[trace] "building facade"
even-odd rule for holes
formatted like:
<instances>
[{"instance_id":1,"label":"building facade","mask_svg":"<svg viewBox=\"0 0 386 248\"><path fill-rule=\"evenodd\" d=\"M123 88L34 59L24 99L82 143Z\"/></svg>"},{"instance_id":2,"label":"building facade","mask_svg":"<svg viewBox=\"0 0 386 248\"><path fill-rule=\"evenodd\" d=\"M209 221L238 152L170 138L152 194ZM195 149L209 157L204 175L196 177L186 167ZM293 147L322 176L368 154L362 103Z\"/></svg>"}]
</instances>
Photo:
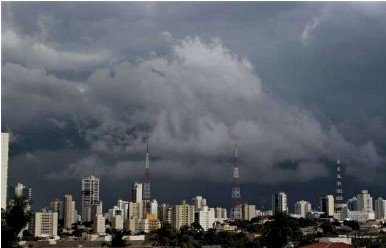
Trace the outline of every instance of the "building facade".
<instances>
[{"instance_id":1,"label":"building facade","mask_svg":"<svg viewBox=\"0 0 386 248\"><path fill-rule=\"evenodd\" d=\"M143 191L143 187L142 183L136 182L135 181L132 187L132 202L133 202L137 203L142 202Z\"/></svg>"},{"instance_id":2,"label":"building facade","mask_svg":"<svg viewBox=\"0 0 386 248\"><path fill-rule=\"evenodd\" d=\"M296 202L294 206L295 214L300 216L304 218L306 218L309 211L311 211L311 204L307 201L302 200L297 202Z\"/></svg>"},{"instance_id":3,"label":"building facade","mask_svg":"<svg viewBox=\"0 0 386 248\"><path fill-rule=\"evenodd\" d=\"M358 199L357 210L359 211L370 212L374 212L373 205L373 200L371 196L368 191L369 190L362 190L360 194L357 194L357 201Z\"/></svg>"},{"instance_id":4,"label":"building facade","mask_svg":"<svg viewBox=\"0 0 386 248\"><path fill-rule=\"evenodd\" d=\"M288 213L287 196L284 192L281 192L272 196L272 209L273 213L277 212L278 211L285 212L283 213Z\"/></svg>"},{"instance_id":5,"label":"building facade","mask_svg":"<svg viewBox=\"0 0 386 248\"><path fill-rule=\"evenodd\" d=\"M376 200L375 201L375 218L380 219L386 219L386 200L385 200L381 197L380 197Z\"/></svg>"},{"instance_id":6,"label":"building facade","mask_svg":"<svg viewBox=\"0 0 386 248\"><path fill-rule=\"evenodd\" d=\"M71 226L74 222L74 208L73 204L72 195L67 194L67 195L64 196L63 204L63 208L64 226L62 226L66 229L71 229Z\"/></svg>"},{"instance_id":7,"label":"building facade","mask_svg":"<svg viewBox=\"0 0 386 248\"><path fill-rule=\"evenodd\" d=\"M196 206L187 204L185 200L179 205L175 205L173 209L173 216L172 223L173 227L179 230L181 227L186 225L189 226L194 222L195 214L195 207Z\"/></svg>"},{"instance_id":8,"label":"building facade","mask_svg":"<svg viewBox=\"0 0 386 248\"><path fill-rule=\"evenodd\" d=\"M93 233L100 235L104 235L106 231L105 220L104 216L101 214L97 214L93 216Z\"/></svg>"},{"instance_id":9,"label":"building facade","mask_svg":"<svg viewBox=\"0 0 386 248\"><path fill-rule=\"evenodd\" d=\"M202 206L200 210L195 213L196 220L204 230L204 231L208 231L207 230L214 227L215 217L215 215L214 208L210 208L207 206Z\"/></svg>"},{"instance_id":10,"label":"building facade","mask_svg":"<svg viewBox=\"0 0 386 248\"><path fill-rule=\"evenodd\" d=\"M58 216L58 212L53 212L44 211L40 212L35 212L32 224L32 229L34 237L53 237L57 236Z\"/></svg>"},{"instance_id":11,"label":"building facade","mask_svg":"<svg viewBox=\"0 0 386 248\"><path fill-rule=\"evenodd\" d=\"M82 180L82 222L91 221L91 206L96 203L99 203L100 199L99 198L100 190L99 192L100 186L100 182L99 178L95 177L92 175L88 177L83 179Z\"/></svg>"},{"instance_id":12,"label":"building facade","mask_svg":"<svg viewBox=\"0 0 386 248\"><path fill-rule=\"evenodd\" d=\"M326 214L328 216L334 216L334 196L332 195L326 195L322 197L320 197L320 210Z\"/></svg>"},{"instance_id":13,"label":"building facade","mask_svg":"<svg viewBox=\"0 0 386 248\"><path fill-rule=\"evenodd\" d=\"M249 221L254 218L257 217L256 212L256 206L254 205L250 205L245 203L245 204L242 205L242 216L243 220L249 220Z\"/></svg>"}]
</instances>

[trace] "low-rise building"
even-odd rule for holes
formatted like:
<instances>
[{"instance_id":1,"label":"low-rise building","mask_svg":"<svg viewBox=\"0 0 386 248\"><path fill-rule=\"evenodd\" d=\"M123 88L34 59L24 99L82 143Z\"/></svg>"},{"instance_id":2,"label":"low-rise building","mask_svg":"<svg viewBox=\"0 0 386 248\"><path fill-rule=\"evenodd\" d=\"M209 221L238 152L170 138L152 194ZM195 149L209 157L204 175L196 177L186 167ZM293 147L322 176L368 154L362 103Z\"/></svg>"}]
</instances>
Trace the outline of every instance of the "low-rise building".
<instances>
[{"instance_id":1,"label":"low-rise building","mask_svg":"<svg viewBox=\"0 0 386 248\"><path fill-rule=\"evenodd\" d=\"M106 230L105 223L105 219L103 215L101 214L95 214L93 218L93 233L100 235L101 235L105 234Z\"/></svg>"},{"instance_id":2,"label":"low-rise building","mask_svg":"<svg viewBox=\"0 0 386 248\"><path fill-rule=\"evenodd\" d=\"M58 217L58 213L44 210L43 211L35 213L32 224L33 235L36 237L53 237L57 236Z\"/></svg>"},{"instance_id":3,"label":"low-rise building","mask_svg":"<svg viewBox=\"0 0 386 248\"><path fill-rule=\"evenodd\" d=\"M144 219L138 219L136 222L135 232L138 233L143 232L148 233L154 230L161 228L161 222L156 217L156 215L152 214L146 214L146 218Z\"/></svg>"}]
</instances>

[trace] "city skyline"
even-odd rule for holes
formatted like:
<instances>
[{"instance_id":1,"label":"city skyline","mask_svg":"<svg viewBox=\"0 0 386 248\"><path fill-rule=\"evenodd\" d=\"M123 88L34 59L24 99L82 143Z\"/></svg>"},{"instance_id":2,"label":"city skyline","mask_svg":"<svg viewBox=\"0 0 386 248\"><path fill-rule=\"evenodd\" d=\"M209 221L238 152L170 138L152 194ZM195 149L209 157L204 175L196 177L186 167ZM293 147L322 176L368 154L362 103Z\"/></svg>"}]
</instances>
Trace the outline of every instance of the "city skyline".
<instances>
[{"instance_id":1,"label":"city skyline","mask_svg":"<svg viewBox=\"0 0 386 248\"><path fill-rule=\"evenodd\" d=\"M342 161L343 192L345 201L365 188L375 196L386 196L383 179L386 175L385 77L386 33L382 27L386 22L386 5L382 3L100 3L32 3L4 2L2 8L2 132L10 132L8 172L8 186L21 182L33 189L37 208L42 207L52 200L69 194L80 204L80 179L93 174L102 181L100 191L108 207L118 199L130 199L131 184L137 180L143 183L147 143L151 145L151 197L161 202L175 203L202 194L215 205L229 207L232 187L232 152L234 140L238 140L241 195L243 202L269 207L272 195L282 191L287 193L290 209L296 201L307 200L314 206L322 195L336 195L336 156Z\"/></svg>"}]
</instances>

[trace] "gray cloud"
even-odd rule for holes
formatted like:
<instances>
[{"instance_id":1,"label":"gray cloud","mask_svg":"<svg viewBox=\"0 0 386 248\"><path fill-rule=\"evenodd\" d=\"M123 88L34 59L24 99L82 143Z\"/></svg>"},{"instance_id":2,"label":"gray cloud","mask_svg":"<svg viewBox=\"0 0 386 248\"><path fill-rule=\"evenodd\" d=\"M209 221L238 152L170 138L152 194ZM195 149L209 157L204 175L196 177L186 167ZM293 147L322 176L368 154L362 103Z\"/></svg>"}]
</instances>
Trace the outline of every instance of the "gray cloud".
<instances>
[{"instance_id":1,"label":"gray cloud","mask_svg":"<svg viewBox=\"0 0 386 248\"><path fill-rule=\"evenodd\" d=\"M240 144L240 163L243 182L274 184L293 182L307 183L313 180L327 180L333 161L339 155L346 166L344 174L372 185L384 175L386 141L384 80L385 76L386 5L381 3L108 3L6 3L2 7L2 129L11 132L13 137L12 161L19 172L28 167L31 155L36 157L31 175L43 178L47 182L57 180L74 180L93 172L110 181L125 180L124 174L140 178L145 136L150 135L152 160L152 172L158 180L201 180L221 183L229 181L233 142L236 137Z\"/></svg>"},{"instance_id":2,"label":"gray cloud","mask_svg":"<svg viewBox=\"0 0 386 248\"><path fill-rule=\"evenodd\" d=\"M100 69L94 72L85 83L88 88L83 92L79 91L75 84L49 76L35 70L26 70L41 77L38 85L35 81L34 87L39 90L34 93L33 88L28 91L30 97L39 101L29 103L30 109L34 106L42 113L67 113L75 119L84 118L77 122L79 133L89 145L92 152L118 158L127 154L134 154L139 151L132 146L142 144L147 132L155 153L159 158L152 163L164 165L166 160L176 168L170 170L166 166L164 176L171 177L177 176L169 171L195 170L199 172L206 168L213 171L206 180L227 180L227 174L214 173L230 163L226 161L209 164L204 160L218 158L230 158L232 153L231 145L234 139L239 139L241 144L241 152L245 169L244 181L252 181L254 172L265 173L267 182L280 181L307 180L328 175L325 167L317 161L324 159L335 159L337 154L360 165L371 163L374 168L378 168L384 161L371 143L361 146L353 145L343 138L333 127L323 128L311 113L304 109L278 101L261 88L261 81L246 58L239 57L224 47L219 39L207 44L202 42L198 38L187 38L172 44L173 56L169 59L158 57L140 60L136 65L125 62L112 67L114 77L108 69ZM102 159L94 156L89 156L69 166L67 170L54 172L58 175L83 175L88 173L107 174L120 177L121 162L105 165ZM275 165L287 161L300 161L295 169L278 169ZM59 90L61 91L62 102L55 94L47 94ZM199 176L195 173L188 173L187 177L191 179ZM5 73L16 66L7 64L5 68ZM50 97L55 97L55 103L50 103ZM36 111L30 111L31 115L36 116ZM63 127L64 122L55 122ZM307 165L310 170L305 174ZM14 91L17 85L12 83ZM72 104L63 104L69 100ZM51 177L57 179L61 176Z\"/></svg>"}]
</instances>

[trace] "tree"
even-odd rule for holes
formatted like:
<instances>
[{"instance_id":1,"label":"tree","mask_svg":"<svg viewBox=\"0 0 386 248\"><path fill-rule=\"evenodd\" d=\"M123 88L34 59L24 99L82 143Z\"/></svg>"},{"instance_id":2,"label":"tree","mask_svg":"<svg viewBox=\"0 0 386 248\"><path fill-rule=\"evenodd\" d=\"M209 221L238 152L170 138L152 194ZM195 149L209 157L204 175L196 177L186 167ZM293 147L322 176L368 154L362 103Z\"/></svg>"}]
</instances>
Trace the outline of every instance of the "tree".
<instances>
[{"instance_id":1,"label":"tree","mask_svg":"<svg viewBox=\"0 0 386 248\"><path fill-rule=\"evenodd\" d=\"M359 230L360 228L360 226L358 222L351 220L347 221L346 219L343 223L344 225L349 227L353 229L351 230Z\"/></svg>"},{"instance_id":2,"label":"tree","mask_svg":"<svg viewBox=\"0 0 386 248\"><path fill-rule=\"evenodd\" d=\"M19 240L18 235L31 219L32 214L28 211L26 211L27 203L27 199L24 197L15 197L12 204L8 206L7 210L2 209L1 231L2 235L2 245L5 247L18 247L18 242Z\"/></svg>"},{"instance_id":3,"label":"tree","mask_svg":"<svg viewBox=\"0 0 386 248\"><path fill-rule=\"evenodd\" d=\"M275 213L275 217L273 221L266 222L263 227L263 236L265 240L267 246L277 248L282 247L290 241L298 240L302 238L302 234L299 228L298 222L293 218L283 212L279 211Z\"/></svg>"},{"instance_id":4,"label":"tree","mask_svg":"<svg viewBox=\"0 0 386 248\"><path fill-rule=\"evenodd\" d=\"M125 247L125 241L123 239L123 231L114 229L112 232L112 236L111 247Z\"/></svg>"}]
</instances>

